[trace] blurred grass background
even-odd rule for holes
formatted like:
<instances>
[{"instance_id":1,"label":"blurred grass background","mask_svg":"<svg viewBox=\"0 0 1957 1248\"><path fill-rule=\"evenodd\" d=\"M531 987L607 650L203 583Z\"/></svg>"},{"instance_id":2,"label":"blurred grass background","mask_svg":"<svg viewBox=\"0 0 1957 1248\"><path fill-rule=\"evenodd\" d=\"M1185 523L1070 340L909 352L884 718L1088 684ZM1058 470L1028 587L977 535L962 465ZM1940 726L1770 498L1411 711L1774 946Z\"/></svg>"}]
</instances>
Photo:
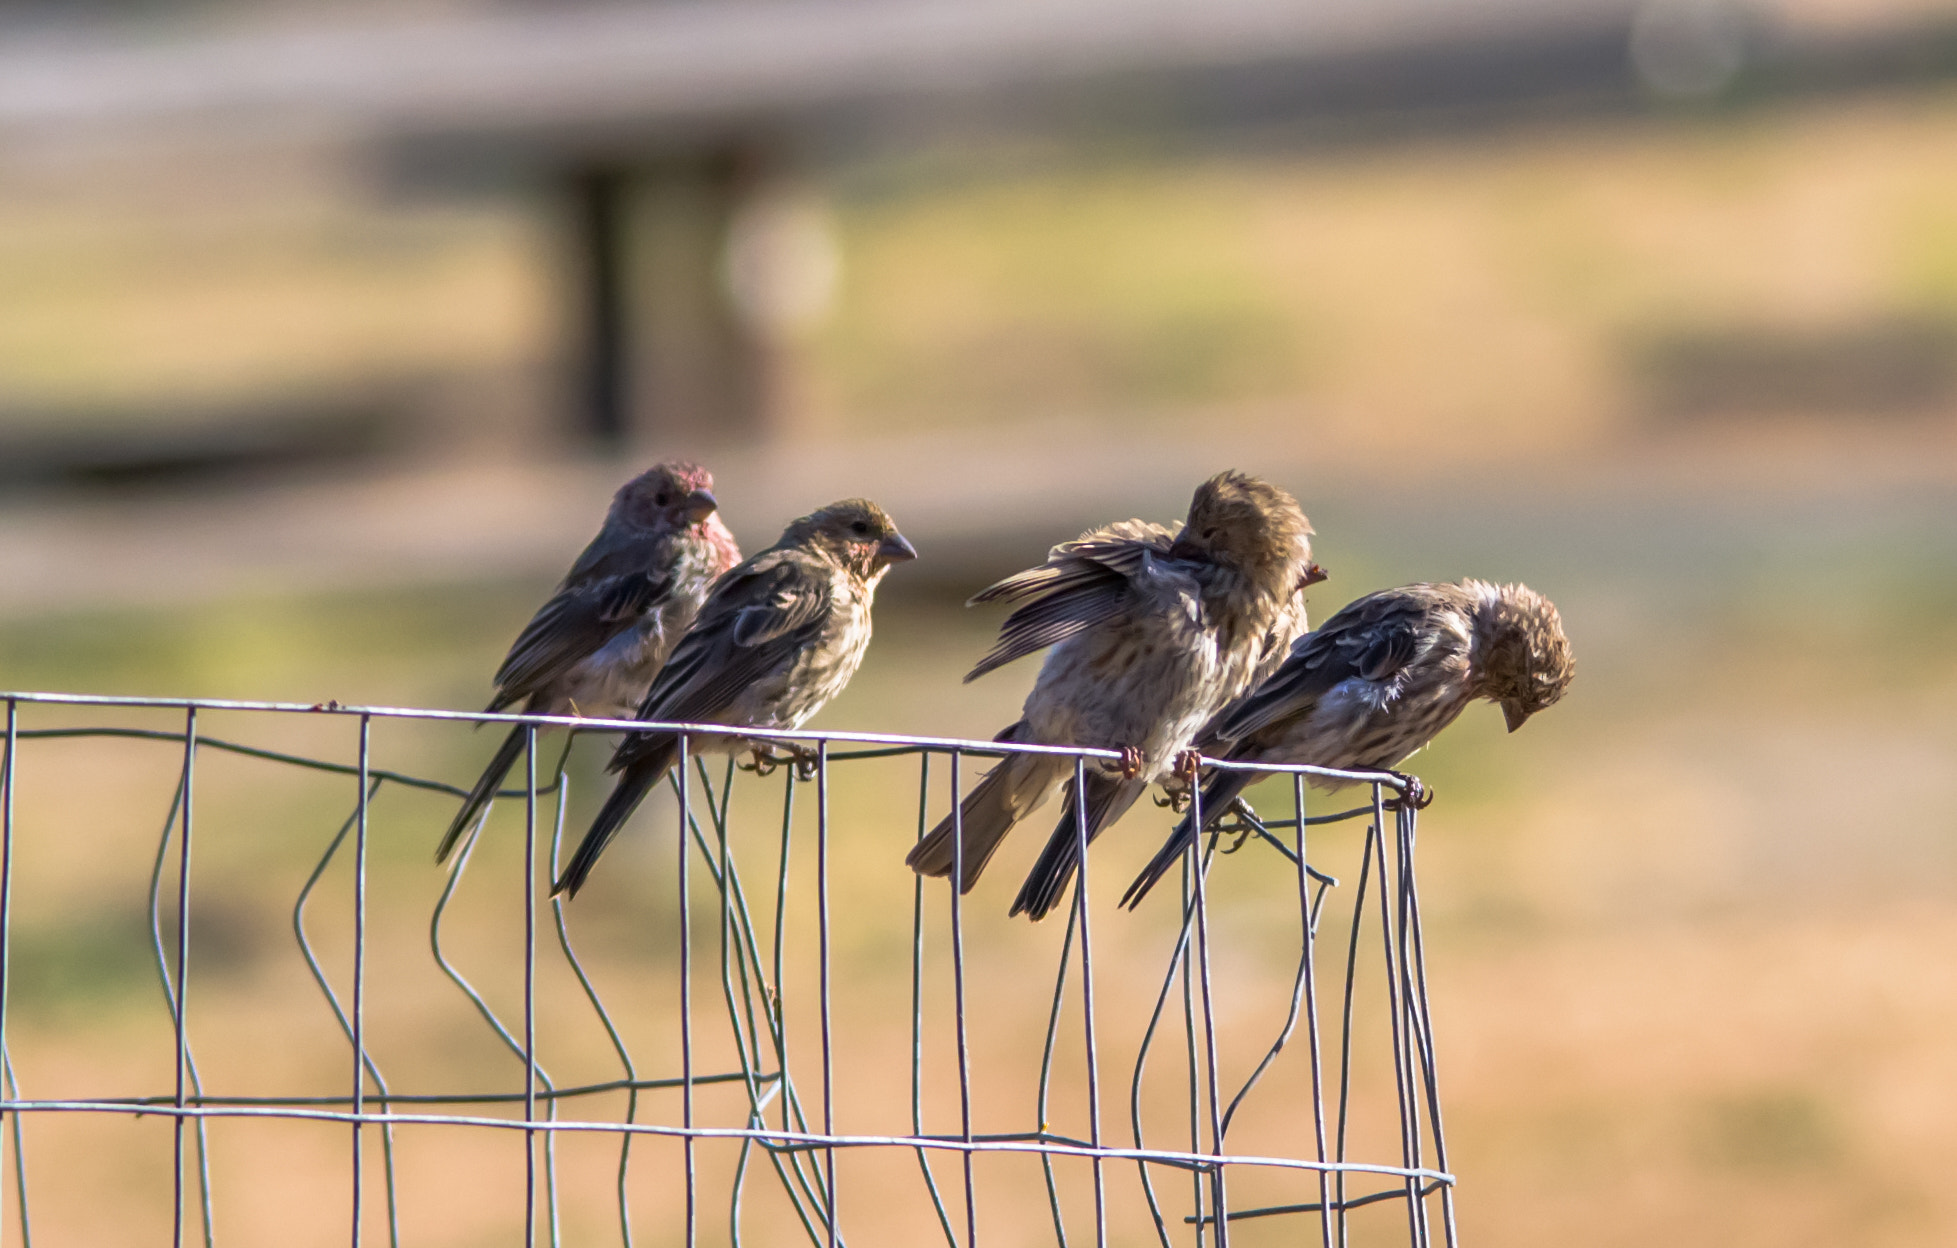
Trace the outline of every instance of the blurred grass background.
<instances>
[{"instance_id":1,"label":"blurred grass background","mask_svg":"<svg viewBox=\"0 0 1957 1248\"><path fill-rule=\"evenodd\" d=\"M721 490L729 518L752 550L807 503L932 471L1013 502L929 519L961 558L892 573L868 662L818 725L987 737L1012 716L1032 669L957 685L996 620L956 600L1096 518L1174 516L1196 478L1230 464L1296 488L1321 531L1316 616L1377 585L1465 575L1525 578L1562 604L1581 666L1569 699L1512 738L1479 706L1414 765L1441 793L1421 825L1430 972L1465 1242L1525 1245L1945 1245L1957 1234L1957 1078L1949 1039L1957 1023L1957 838L1947 797L1957 773L1957 94L1937 91L1347 147L1010 152L950 174L931 155L847 169L818 182L844 267L831 315L795 344L790 417L772 449L689 440L735 482L758 455L808 464L794 496ZM33 181L0 197L0 402L13 429L63 429L386 396L399 464L493 466L471 505L522 524L531 461L562 458L550 445L558 306L535 204L380 201L356 179L268 164L226 179ZM549 560L367 587L331 584L0 609L0 687L468 707L482 703L499 656L575 547ZM35 746L28 757L11 1037L27 1091L147 1092L167 1083L168 1040L143 951L142 890L175 767L168 747ZM331 1024L285 947L286 907L346 805L331 785L213 762L196 914L209 921L209 1064L257 1086L339 1070ZM440 881L426 861L447 806L403 796L375 831L378 987L406 1082L515 1076L429 969L417 926ZM168 1194L163 1125L66 1121L28 1126L57 1242L153 1243ZM250 1242L336 1239L344 1209L343 1139L300 1129L218 1127L222 1226ZM402 1142L427 1242L508 1243L514 1144L453 1137ZM648 1035L670 967L640 908L666 861L643 834L577 909ZM839 795L841 894L909 896L899 862L915 780L862 781ZM1250 870L1226 866L1250 917L1230 935L1244 1001L1288 992L1288 937ZM1019 956L1050 963L1059 932L1005 925L999 911L1038 837L1023 832L977 892L1000 995ZM0 501L15 534L76 509L166 531L186 500L161 486L105 500L26 492ZM906 975L885 912L850 913L840 941L866 1001ZM400 730L394 757L466 782L487 741ZM1106 840L1097 885L1113 888L1151 851L1161 816L1144 810ZM209 482L193 501L249 528L288 482ZM1101 911L1112 966L1158 954L1167 918ZM572 1242L603 1242L608 1160L566 1144L584 1173ZM348 727L300 722L253 735L348 756ZM671 1212L670 1157L647 1145L642 1208ZM586 521L655 443L594 471ZM482 898L460 917L492 967L499 910ZM994 1054L1003 1066L1039 1002L1000 1011ZM1034 1242L1039 1209L1000 1215L1004 1242ZM595 801L597 751L585 747L574 806ZM1225 1041L1248 1053L1269 1028L1261 1014ZM868 1062L845 1092L873 1100L880 1084ZM561 1042L594 1063L599 1036Z\"/></svg>"}]
</instances>

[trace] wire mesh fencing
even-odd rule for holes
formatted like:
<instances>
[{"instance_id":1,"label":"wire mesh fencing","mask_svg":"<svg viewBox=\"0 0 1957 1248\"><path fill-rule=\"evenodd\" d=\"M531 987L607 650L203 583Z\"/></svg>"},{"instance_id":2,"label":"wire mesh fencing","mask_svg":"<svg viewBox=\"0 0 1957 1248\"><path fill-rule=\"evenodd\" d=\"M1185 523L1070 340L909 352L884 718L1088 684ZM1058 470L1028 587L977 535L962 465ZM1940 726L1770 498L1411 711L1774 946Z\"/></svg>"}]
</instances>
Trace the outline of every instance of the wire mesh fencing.
<instances>
[{"instance_id":1,"label":"wire mesh fencing","mask_svg":"<svg viewBox=\"0 0 1957 1248\"><path fill-rule=\"evenodd\" d=\"M1021 750L1065 754L1081 772L1120 761L1115 752L859 733L757 733L795 751L785 765L683 752L662 799L648 801L577 903L548 896L569 836L606 786L587 761L623 722L415 710L25 694L6 700L0 775L0 1202L0 1243L131 1242L433 1243L1022 1244L1456 1244L1414 866L1417 818L1394 775L1269 766L1267 782L1185 855L1178 897L1166 883L1133 913L1113 907L1126 862L1180 814L1085 845L1067 911L1037 925L1010 918L991 877L967 893L904 869L903 856L996 757ZM472 776L472 724L527 724L527 747L513 779L440 872L427 857ZM1338 798L1307 793L1314 775L1352 781Z\"/></svg>"}]
</instances>

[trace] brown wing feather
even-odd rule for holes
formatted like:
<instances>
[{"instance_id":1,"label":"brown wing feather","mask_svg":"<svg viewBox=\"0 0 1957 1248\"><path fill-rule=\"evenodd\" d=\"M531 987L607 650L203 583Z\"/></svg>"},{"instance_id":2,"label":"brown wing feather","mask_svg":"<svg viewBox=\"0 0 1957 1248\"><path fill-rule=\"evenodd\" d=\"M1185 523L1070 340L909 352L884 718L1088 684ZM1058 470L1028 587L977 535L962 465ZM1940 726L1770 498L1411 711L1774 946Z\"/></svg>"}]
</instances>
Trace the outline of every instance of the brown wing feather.
<instances>
[{"instance_id":1,"label":"brown wing feather","mask_svg":"<svg viewBox=\"0 0 1957 1248\"><path fill-rule=\"evenodd\" d=\"M489 709L499 710L544 689L640 619L649 610L672 594L676 581L670 573L658 576L638 571L566 585L540 608L512 645L494 678L499 690Z\"/></svg>"},{"instance_id":2,"label":"brown wing feather","mask_svg":"<svg viewBox=\"0 0 1957 1248\"><path fill-rule=\"evenodd\" d=\"M774 550L759 556L724 576L652 685L637 713L639 719L670 722L719 722L740 692L793 659L818 634L833 604L825 570L792 550ZM628 764L654 737L635 735L622 744L613 762L614 769Z\"/></svg>"},{"instance_id":3,"label":"brown wing feather","mask_svg":"<svg viewBox=\"0 0 1957 1248\"><path fill-rule=\"evenodd\" d=\"M1128 608L1131 583L1153 559L1167 556L1176 534L1170 528L1132 519L1095 530L1074 541L1054 546L1044 564L1001 580L972 598L971 603L1006 601L1020 604L1002 624L998 641L964 679L969 682L1001 666L1055 644L1121 615Z\"/></svg>"},{"instance_id":4,"label":"brown wing feather","mask_svg":"<svg viewBox=\"0 0 1957 1248\"><path fill-rule=\"evenodd\" d=\"M1356 678L1374 682L1389 680L1416 656L1425 617L1444 603L1446 586L1413 585L1376 592L1353 601L1297 642L1285 663L1263 684L1224 715L1214 734L1223 741L1236 741L1273 722L1304 711L1341 682Z\"/></svg>"}]
</instances>

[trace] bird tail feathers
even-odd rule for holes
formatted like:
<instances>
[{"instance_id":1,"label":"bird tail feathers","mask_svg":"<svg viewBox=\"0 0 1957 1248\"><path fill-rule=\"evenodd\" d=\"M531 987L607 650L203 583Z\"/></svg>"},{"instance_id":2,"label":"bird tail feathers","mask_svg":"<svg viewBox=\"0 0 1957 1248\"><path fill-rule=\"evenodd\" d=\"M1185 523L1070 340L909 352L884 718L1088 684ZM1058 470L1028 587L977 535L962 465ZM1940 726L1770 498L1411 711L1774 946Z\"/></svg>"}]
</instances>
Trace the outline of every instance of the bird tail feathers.
<instances>
[{"instance_id":1,"label":"bird tail feathers","mask_svg":"<svg viewBox=\"0 0 1957 1248\"><path fill-rule=\"evenodd\" d=\"M918 874L937 877L952 877L956 852L962 839L962 867L959 874L963 892L970 891L1005 835L1021 820L1042 804L1072 762L1062 756L1010 755L995 766L961 802L957 835L949 815L912 848L905 862Z\"/></svg>"},{"instance_id":2,"label":"bird tail feathers","mask_svg":"<svg viewBox=\"0 0 1957 1248\"><path fill-rule=\"evenodd\" d=\"M1017 896L1010 914L1026 913L1036 922L1057 906L1078 864L1080 846L1077 816L1081 805L1085 807L1087 822L1086 838L1090 843L1107 826L1121 817L1147 789L1147 782L1087 770L1085 777L1084 802L1076 802L1073 783L1070 779L1064 793L1065 808L1059 822Z\"/></svg>"},{"instance_id":3,"label":"bird tail feathers","mask_svg":"<svg viewBox=\"0 0 1957 1248\"><path fill-rule=\"evenodd\" d=\"M670 769L678 753L678 739L674 738L659 743L623 770L618 781L553 888L553 896L574 897L584 884L599 857L646 794Z\"/></svg>"},{"instance_id":4,"label":"bird tail feathers","mask_svg":"<svg viewBox=\"0 0 1957 1248\"><path fill-rule=\"evenodd\" d=\"M1120 905L1133 910L1165 873L1174 867L1191 844L1197 841L1196 813L1193 808L1181 821L1154 857L1137 876L1122 897ZM1204 787L1200 804L1205 824L1214 824L1257 775L1251 772L1221 771L1214 774Z\"/></svg>"},{"instance_id":5,"label":"bird tail feathers","mask_svg":"<svg viewBox=\"0 0 1957 1248\"><path fill-rule=\"evenodd\" d=\"M441 840L435 855L437 863L445 862L466 830L474 824L483 810L494 798L507 775L523 752L525 741L525 724L516 724L511 730L470 792Z\"/></svg>"}]
</instances>

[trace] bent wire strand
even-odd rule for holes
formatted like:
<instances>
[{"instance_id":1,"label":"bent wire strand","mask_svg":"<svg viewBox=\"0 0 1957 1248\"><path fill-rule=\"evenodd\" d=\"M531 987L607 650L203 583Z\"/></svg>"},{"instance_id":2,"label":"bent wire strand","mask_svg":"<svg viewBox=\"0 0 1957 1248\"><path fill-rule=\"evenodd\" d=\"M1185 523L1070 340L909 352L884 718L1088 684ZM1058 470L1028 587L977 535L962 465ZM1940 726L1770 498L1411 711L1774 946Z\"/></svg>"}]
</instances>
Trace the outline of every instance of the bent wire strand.
<instances>
[{"instance_id":1,"label":"bent wire strand","mask_svg":"<svg viewBox=\"0 0 1957 1248\"><path fill-rule=\"evenodd\" d=\"M331 984L312 945L305 923L305 911L311 896L364 809L368 809L385 780L376 776L367 780L359 807L340 826L298 894L292 913L292 928L299 950L315 984L325 999L339 1027L356 1053L356 1059L374 1082L382 1106L391 1104L390 1090L384 1077L365 1046ZM398 1213L393 1149L394 1136L390 1126L382 1134L391 1248L399 1248Z\"/></svg>"},{"instance_id":2,"label":"bent wire strand","mask_svg":"<svg viewBox=\"0 0 1957 1248\"><path fill-rule=\"evenodd\" d=\"M177 1034L179 1082L174 1096L89 1102L24 1102L13 1080L10 1060L0 1063L10 1094L0 1113L10 1113L23 1233L32 1226L25 1214L25 1158L19 1144L22 1109L136 1108L172 1115L179 1142L195 1119L205 1243L213 1241L206 1119L259 1113L382 1126L391 1242L397 1241L392 1126L409 1121L507 1127L542 1136L549 1237L558 1242L554 1144L558 1133L615 1129L622 1139L618 1175L620 1237L632 1243L627 1184L631 1138L638 1133L677 1137L688 1154L695 1140L724 1137L740 1140L741 1161L730 1193L729 1235L740 1244L742 1180L753 1148L769 1157L812 1244L844 1242L835 1203L837 1149L896 1145L913 1151L946 1243L958 1247L928 1152L946 1148L959 1153L965 1174L966 1242L975 1246L979 1198L972 1179L973 1158L994 1149L1030 1151L1042 1158L1057 1236L1065 1244L1054 1156L1085 1157L1094 1171L1097 1244L1107 1235L1106 1160L1135 1159L1155 1227L1168 1244L1166 1220L1149 1172L1155 1164L1190 1170L1197 1215L1196 1236L1225 1248L1231 1221L1336 1209L1341 1236L1347 1211L1403 1195L1398 1190L1346 1198L1347 1175L1356 1171L1398 1174L1407 1188L1411 1235L1425 1235L1426 1198L1439 1191L1448 1244L1453 1245L1452 1178L1445 1173L1417 897L1413 889L1411 812L1402 812L1390 845L1381 797L1363 850L1343 1011L1338 1146L1328 1161L1323 1113L1312 946L1327 889L1337 883L1306 863L1306 827L1352 815L1306 816L1300 771L1291 768L1296 797L1294 819L1249 822L1250 836L1273 847L1297 870L1302 950L1279 1035L1227 1104L1223 1103L1208 880L1218 837L1199 838L1186 859L1183 923L1136 1064L1130 1101L1137 1147L1104 1148L1101 1140L1084 811L1076 810L1078 875L1041 1060L1038 1131L981 1135L973 1124L961 852L950 891L954 1003L959 1058L960 1131L951 1136L926 1136L923 1106L924 882L914 881L912 914L912 1134L910 1138L841 1133L836 1125L836 1031L828 895L833 852L828 765L845 758L920 756L918 834L928 823L932 748L943 745L951 761L954 850L963 850L958 771L964 753L997 756L1011 751L991 744L847 734L805 734L817 742L816 877L824 1122L814 1133L794 1093L782 1012L795 770L786 775L771 950L766 947L743 894L729 835L732 772L717 786L698 758L700 802L682 801L682 1030L693 1028L691 990L684 987L694 962L710 955L694 948L688 922L688 874L694 844L717 894L722 998L738 1055L738 1071L708 1074L685 1052L679 1079L644 1079L572 942L564 909L553 899L558 944L622 1066L623 1079L558 1088L540 1064L536 1044L535 858L540 796L555 791L549 860L554 875L569 793L562 756L549 786L538 784L535 732L545 717L514 717L530 726L525 798L526 890L523 1039L519 1042L443 947L442 921L484 826L479 820L459 854L430 919L430 951L485 1024L526 1065L521 1120L398 1112L407 1103L510 1103L509 1094L401 1095L388 1087L365 1041L366 860L372 804L387 783L460 795L464 790L438 781L374 767L368 739L371 715L411 713L388 709L361 711L361 749L357 765L346 765L200 737L195 717L200 704L163 702L186 707L181 734L117 728L53 729L30 735L17 729L17 700L11 695L4 777L6 830L0 847L0 924L9 916L18 742L24 736L124 736L183 742L184 768L167 818L151 883L151 938ZM186 1029L193 758L202 747L356 777L357 808L335 835L295 904L293 931L320 990L353 1050L352 1094L342 1098L219 1098L206 1096ZM1401 1093L1402 1167L1380 1167L1346 1161L1356 946L1375 887L1379 901L1398 1090ZM1224 1144L1239 1110L1305 1018L1310 1039L1316 1139L1315 1168L1305 1162L1231 1156ZM1150 1150L1143 1145L1140 1090L1150 1043L1179 976L1190 1083L1190 1147L1185 1152ZM307 901L349 835L355 836L353 1013L343 1009L310 943L303 917ZM1056 1041L1078 933L1089 1125L1086 1142L1051 1134L1046 1116ZM746 1087L748 1127L737 1130L700 1125L688 1112L678 1128L637 1122L638 1092L649 1087L677 1087L690 1103L694 1089L709 1082L737 1082ZM1321 1199L1310 1203L1229 1209L1224 1188L1225 1168L1237 1165L1297 1165L1315 1173ZM558 1120L563 1098L623 1090L627 1094L624 1123ZM170 841L180 817L175 957L165 947L162 891ZM6 1059L6 932L0 925L0 1059ZM1085 760L1107 752L1072 751L1076 802ZM180 1237L187 1209L180 1165L176 1225ZM358 1237L361 1171L355 1143L355 1235ZM1420 1164L1425 1137L1435 1142L1435 1170ZM1297 831L1295 850L1271 833L1287 826ZM527 1193L533 1207L537 1188L533 1150ZM830 740L881 748L829 751ZM352 1113L297 1108L339 1102ZM1373 854L1379 854L1380 880L1369 888ZM381 1112L367 1112L368 1078ZM770 1102L779 1102L779 1127L769 1127ZM691 786L685 768L674 778L680 792Z\"/></svg>"},{"instance_id":3,"label":"bent wire strand","mask_svg":"<svg viewBox=\"0 0 1957 1248\"><path fill-rule=\"evenodd\" d=\"M535 732L530 732L526 744L526 785L516 793L526 800L523 879L525 907L524 1005L526 1040L518 1039L477 988L450 960L442 944L443 921L478 845L493 802L488 804L453 854L446 881L430 917L428 938L431 955L442 974L462 992L497 1039L525 1068L526 1081L523 1098L525 1132L534 1131L535 1085L554 1095L558 1089L544 1067L535 1060L533 1003L530 996L535 954L534 873L534 808L536 795L534 756ZM526 1149L526 1244L533 1230L534 1154ZM546 1188L551 1224L555 1225L554 1149L547 1146L555 1133L546 1136ZM561 775L572 742L568 735L557 769Z\"/></svg>"},{"instance_id":4,"label":"bent wire strand","mask_svg":"<svg viewBox=\"0 0 1957 1248\"><path fill-rule=\"evenodd\" d=\"M746 1035L752 1047L743 1050L741 1079L748 1085L750 1118L757 1126L764 1124L768 1104L781 1100L784 1128L808 1129L807 1118L787 1072L787 1043L781 1015L781 973L787 899L788 849L792 833L794 768L787 768L775 913L772 980L762 966L761 944L727 837L732 763L723 779L720 802L712 801L712 782L702 760L696 758L706 805L715 828L718 849L709 845L698 821L689 811L688 826L721 895L738 939L735 967L741 981L742 1009L736 1010L734 982L723 972L723 993L738 1046L741 1042L741 1014L747 1017ZM819 1243L821 1237L815 1223L824 1205L816 1180L810 1178L799 1153L787 1153L761 1142L811 1243ZM761 1071L754 986L758 983L762 999L758 1018L766 1020L775 1060L774 1072ZM744 1174L744 1159L736 1173Z\"/></svg>"},{"instance_id":5,"label":"bent wire strand","mask_svg":"<svg viewBox=\"0 0 1957 1248\"><path fill-rule=\"evenodd\" d=\"M155 963L175 1034L175 1052L173 1104L181 1111L192 1097L203 1096L202 1080L190 1045L185 1014L187 999L188 916L197 707L187 708L184 729L178 738L183 742L183 760L179 780L166 815L151 876L148 911ZM173 1246L181 1248L185 1218L184 1167L184 1118L179 1114L173 1125ZM166 947L162 914L162 888L172 835L180 821L174 950ZM207 1133L199 1121L196 1140L203 1238L207 1248L215 1244ZM172 981L171 953L175 954L176 976Z\"/></svg>"}]
</instances>

